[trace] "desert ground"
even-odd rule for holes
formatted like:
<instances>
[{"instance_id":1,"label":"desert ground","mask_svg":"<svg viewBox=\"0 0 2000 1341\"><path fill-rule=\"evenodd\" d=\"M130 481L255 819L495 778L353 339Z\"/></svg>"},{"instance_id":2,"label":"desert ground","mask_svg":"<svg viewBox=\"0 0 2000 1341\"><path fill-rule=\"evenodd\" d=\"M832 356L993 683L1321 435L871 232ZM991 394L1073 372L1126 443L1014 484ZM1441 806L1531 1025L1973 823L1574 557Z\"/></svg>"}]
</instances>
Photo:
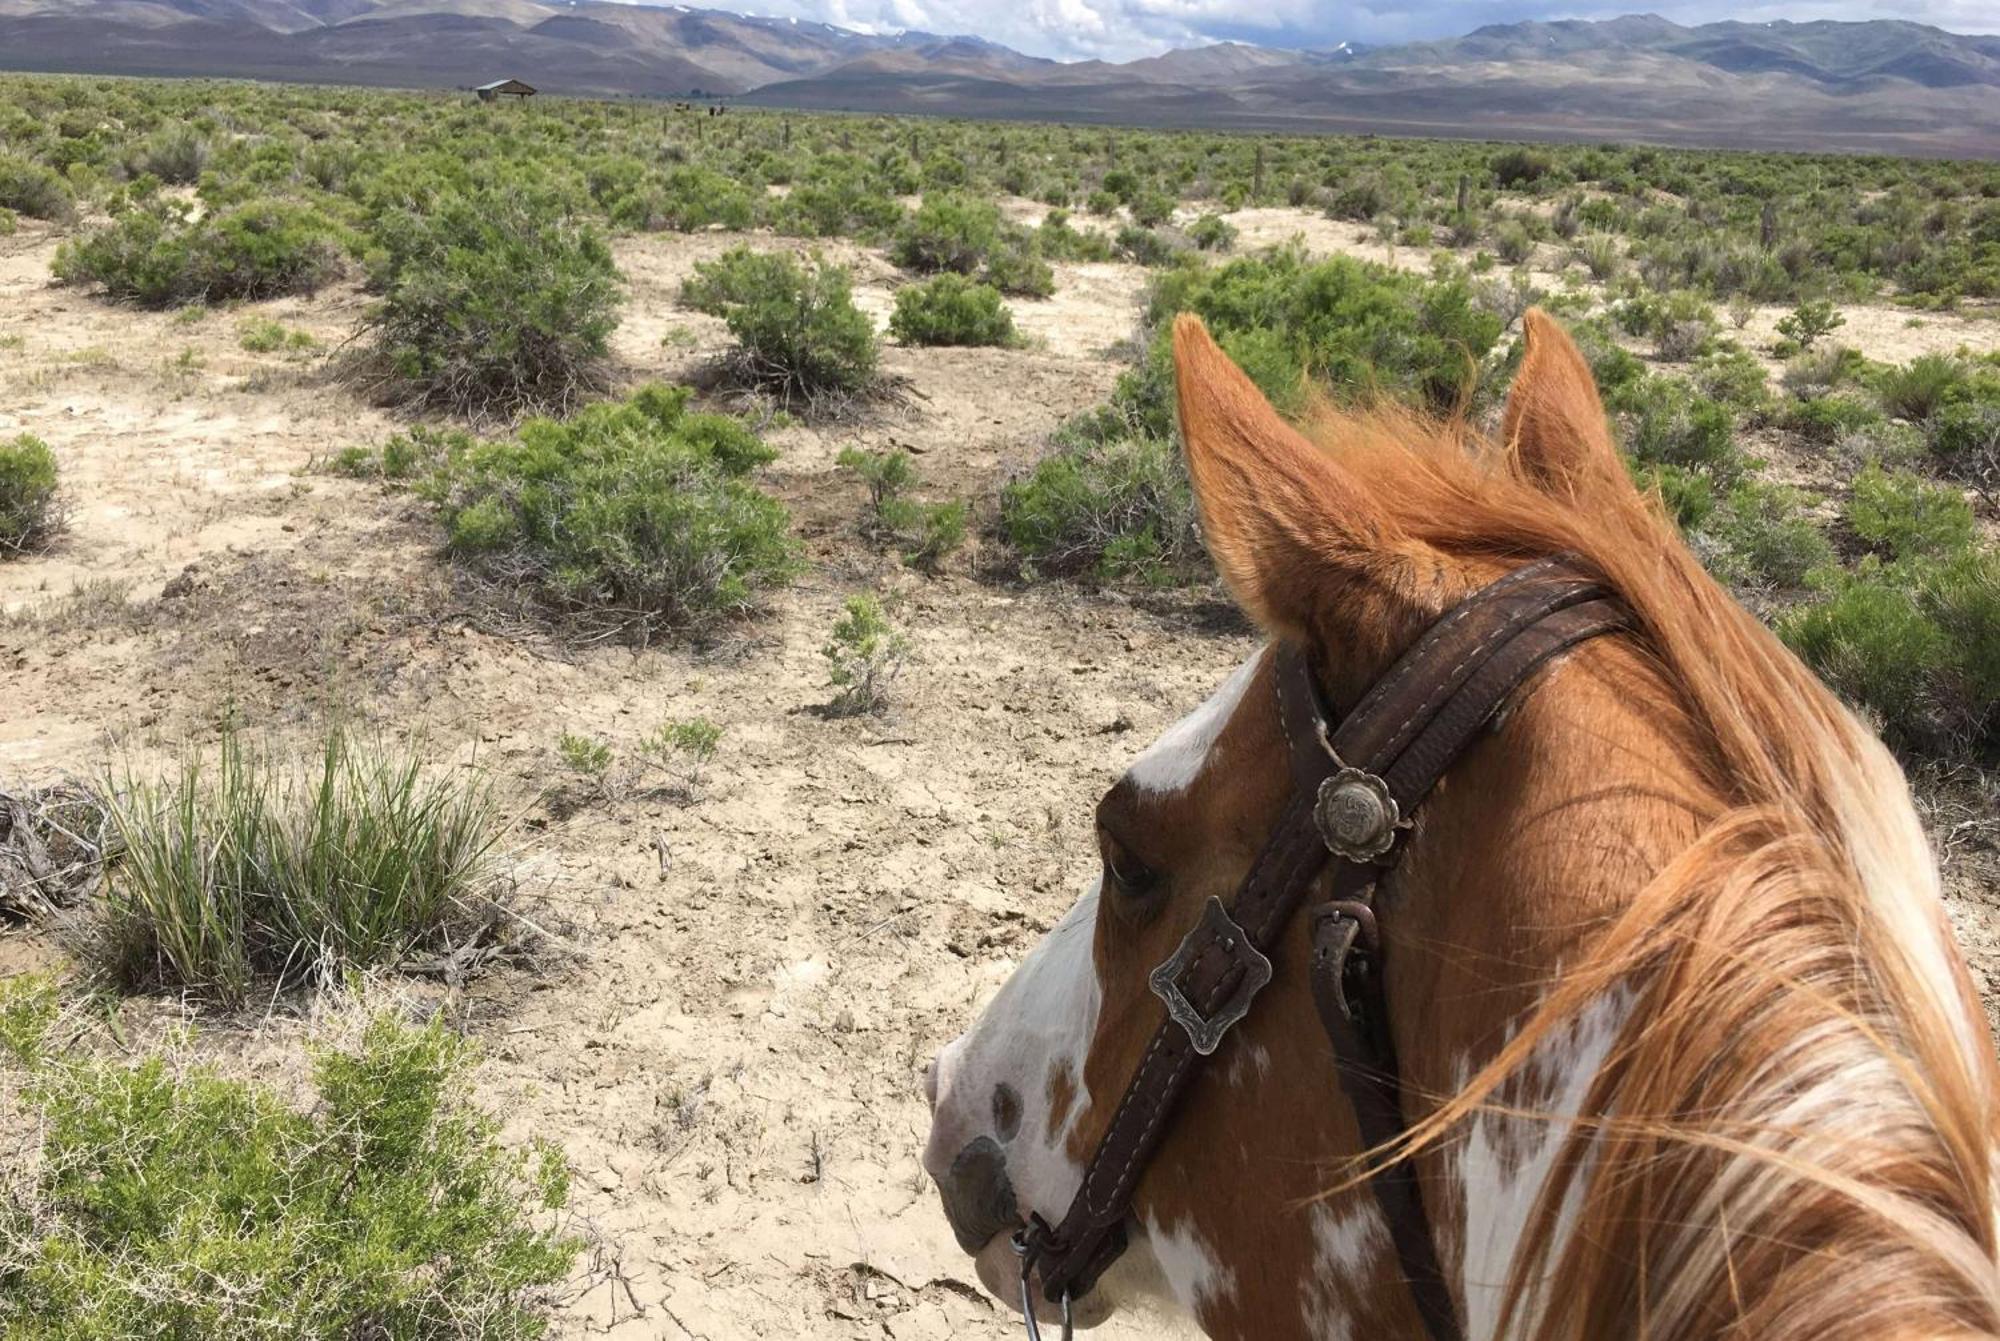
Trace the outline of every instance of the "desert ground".
<instances>
[{"instance_id":1,"label":"desert ground","mask_svg":"<svg viewBox=\"0 0 2000 1341\"><path fill-rule=\"evenodd\" d=\"M1056 297L1012 304L1030 343L1023 349L885 349L904 396L845 425L773 427L769 486L790 505L813 567L762 616L699 644L576 644L495 609L453 577L421 503L321 469L343 447L376 444L401 425L327 375L366 300L356 286L214 312L198 321L132 310L48 281L56 235L29 220L0 243L0 435L32 432L58 451L74 511L68 539L50 553L0 565L0 778L19 785L162 765L229 715L302 747L330 720L350 722L498 779L509 809L508 867L539 933L536 959L464 980L385 974L338 998L275 1001L238 1019L205 1018L196 1049L241 1072L298 1081L302 1039L338 1037L372 1007L443 1013L485 1046L478 1093L515 1137L557 1140L574 1166L579 1222L594 1242L557 1326L565 1336L745 1338L1007 1337L1019 1324L978 1289L918 1164L927 1122L919 1076L1094 872L1090 806L1140 748L1195 703L1255 645L1251 631L1212 591L1140 596L1009 582L972 546L933 578L913 573L856 534L863 486L833 468L842 446L903 446L915 455L929 496L967 496L986 514L1007 469L1031 461L1060 420L1105 398L1139 313L1147 272L1123 263L1058 266ZM727 343L719 321L681 308L677 289L692 265L742 236L632 236L616 243L629 301L616 341L621 382L687 379ZM663 718L700 715L723 726L722 749L692 802L619 778L601 790L564 771L555 744L564 731L592 734L623 753ZM831 719L822 644L847 594L880 588L915 645L886 716ZM1879 359L2000 344L1991 310L1926 316L1850 305L1843 339ZM2000 893L1967 862L1962 813L1932 815L1960 932L1989 1001L2000 995ZM1245 249L1302 234L1308 247L1423 268L1423 250L1387 251L1362 230L1297 211L1259 208L1235 215ZM898 275L879 253L836 242L826 251L855 267L860 304L881 319ZM267 317L316 336L317 353L245 353L238 325ZM0 932L0 974L61 960L46 932ZM165 1029L184 1012L161 1000L127 1007L128 1040ZM1114 1320L1105 1338L1175 1335L1162 1315ZM1769 335L1775 310L1758 312L1748 333Z\"/></svg>"}]
</instances>

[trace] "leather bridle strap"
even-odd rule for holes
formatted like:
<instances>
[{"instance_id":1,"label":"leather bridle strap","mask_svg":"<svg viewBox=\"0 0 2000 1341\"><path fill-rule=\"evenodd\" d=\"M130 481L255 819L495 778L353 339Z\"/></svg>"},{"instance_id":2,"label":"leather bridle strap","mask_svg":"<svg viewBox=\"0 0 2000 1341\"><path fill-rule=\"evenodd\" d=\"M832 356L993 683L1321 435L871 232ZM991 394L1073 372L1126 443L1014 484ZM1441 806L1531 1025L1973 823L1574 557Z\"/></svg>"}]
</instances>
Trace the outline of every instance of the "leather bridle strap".
<instances>
[{"instance_id":1,"label":"leather bridle strap","mask_svg":"<svg viewBox=\"0 0 2000 1341\"><path fill-rule=\"evenodd\" d=\"M1270 952L1330 860L1338 861L1331 901L1315 912L1314 998L1329 994L1339 1029L1329 1026L1343 1083L1369 1148L1392 1140L1404 1127L1384 999L1373 905L1374 888L1395 857L1414 810L1445 771L1536 669L1567 647L1627 625L1624 608L1560 557L1522 567L1469 597L1434 623L1333 729L1304 651L1287 643L1277 648L1275 675L1294 784L1292 795L1230 907L1213 898L1172 957L1153 971L1152 986L1167 1008L1059 1226L1035 1217L1016 1239L1025 1279L1038 1270L1046 1299L1059 1305L1083 1297L1126 1246L1125 1227L1135 1189L1188 1084L1271 975ZM1411 1168L1397 1162L1371 1178L1427 1328L1439 1340L1459 1336Z\"/></svg>"}]
</instances>

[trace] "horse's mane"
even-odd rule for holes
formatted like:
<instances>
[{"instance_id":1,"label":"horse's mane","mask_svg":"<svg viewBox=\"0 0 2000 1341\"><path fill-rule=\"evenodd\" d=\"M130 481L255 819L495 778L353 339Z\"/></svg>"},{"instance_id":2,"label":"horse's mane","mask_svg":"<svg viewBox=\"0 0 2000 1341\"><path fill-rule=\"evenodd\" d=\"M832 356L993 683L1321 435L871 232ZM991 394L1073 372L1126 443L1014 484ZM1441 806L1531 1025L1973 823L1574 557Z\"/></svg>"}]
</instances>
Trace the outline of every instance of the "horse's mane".
<instances>
[{"instance_id":1,"label":"horse's mane","mask_svg":"<svg viewBox=\"0 0 2000 1341\"><path fill-rule=\"evenodd\" d=\"M1721 817L1659 875L1557 981L1491 1062L1378 1160L1450 1142L1465 1122L1505 1113L1506 1082L1598 996L1628 991L1633 1005L1518 1247L1497 1336L1551 1338L1801 1338L2000 1335L2000 1267L1995 1267L2000 1081L1976 997L1942 922L1934 867L1899 771L1877 740L1760 624L1708 576L1652 496L1601 487L1572 502L1559 497L1511 445L1389 406L1355 413L1321 407L1307 429L1363 482L1406 534L1450 555L1515 561L1570 551L1620 594L1636 616L1645 648L1682 707Z\"/></svg>"}]
</instances>

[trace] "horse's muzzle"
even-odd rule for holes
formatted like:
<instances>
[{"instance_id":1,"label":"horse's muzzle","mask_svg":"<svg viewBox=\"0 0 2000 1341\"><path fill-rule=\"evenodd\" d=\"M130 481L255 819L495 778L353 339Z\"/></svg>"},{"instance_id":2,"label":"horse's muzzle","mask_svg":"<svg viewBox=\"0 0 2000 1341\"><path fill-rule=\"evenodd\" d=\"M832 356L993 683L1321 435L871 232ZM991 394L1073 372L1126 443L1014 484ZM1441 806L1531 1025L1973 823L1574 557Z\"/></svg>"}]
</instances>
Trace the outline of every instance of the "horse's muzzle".
<instances>
[{"instance_id":1,"label":"horse's muzzle","mask_svg":"<svg viewBox=\"0 0 2000 1341\"><path fill-rule=\"evenodd\" d=\"M976 1256L995 1236L1013 1231L1021 1222L1015 1194L1007 1173L1004 1150L990 1136L979 1136L961 1149L943 1172L933 1170L947 1218L959 1245L968 1255Z\"/></svg>"}]
</instances>

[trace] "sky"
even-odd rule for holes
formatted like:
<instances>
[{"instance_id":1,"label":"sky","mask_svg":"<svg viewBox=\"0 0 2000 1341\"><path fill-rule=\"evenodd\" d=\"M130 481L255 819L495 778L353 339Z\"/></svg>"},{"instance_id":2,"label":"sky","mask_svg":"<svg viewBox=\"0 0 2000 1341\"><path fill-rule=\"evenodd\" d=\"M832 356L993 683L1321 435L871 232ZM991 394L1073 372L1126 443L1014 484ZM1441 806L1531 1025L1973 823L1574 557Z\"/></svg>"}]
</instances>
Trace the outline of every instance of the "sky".
<instances>
[{"instance_id":1,"label":"sky","mask_svg":"<svg viewBox=\"0 0 2000 1341\"><path fill-rule=\"evenodd\" d=\"M865 31L921 30L950 34L971 33L1033 55L1069 60L1095 58L1123 60L1224 39L1287 47L1326 49L1345 41L1380 43L1459 35L1484 24L1536 19L1609 17L1646 10L1686 24L1723 20L1905 18L1960 32L2000 32L2000 0L1694 0L1648 6L1643 0L1597 6L1556 0L1198 0L747 0L742 11L819 20ZM727 0L690 0L723 8L737 8Z\"/></svg>"}]
</instances>

